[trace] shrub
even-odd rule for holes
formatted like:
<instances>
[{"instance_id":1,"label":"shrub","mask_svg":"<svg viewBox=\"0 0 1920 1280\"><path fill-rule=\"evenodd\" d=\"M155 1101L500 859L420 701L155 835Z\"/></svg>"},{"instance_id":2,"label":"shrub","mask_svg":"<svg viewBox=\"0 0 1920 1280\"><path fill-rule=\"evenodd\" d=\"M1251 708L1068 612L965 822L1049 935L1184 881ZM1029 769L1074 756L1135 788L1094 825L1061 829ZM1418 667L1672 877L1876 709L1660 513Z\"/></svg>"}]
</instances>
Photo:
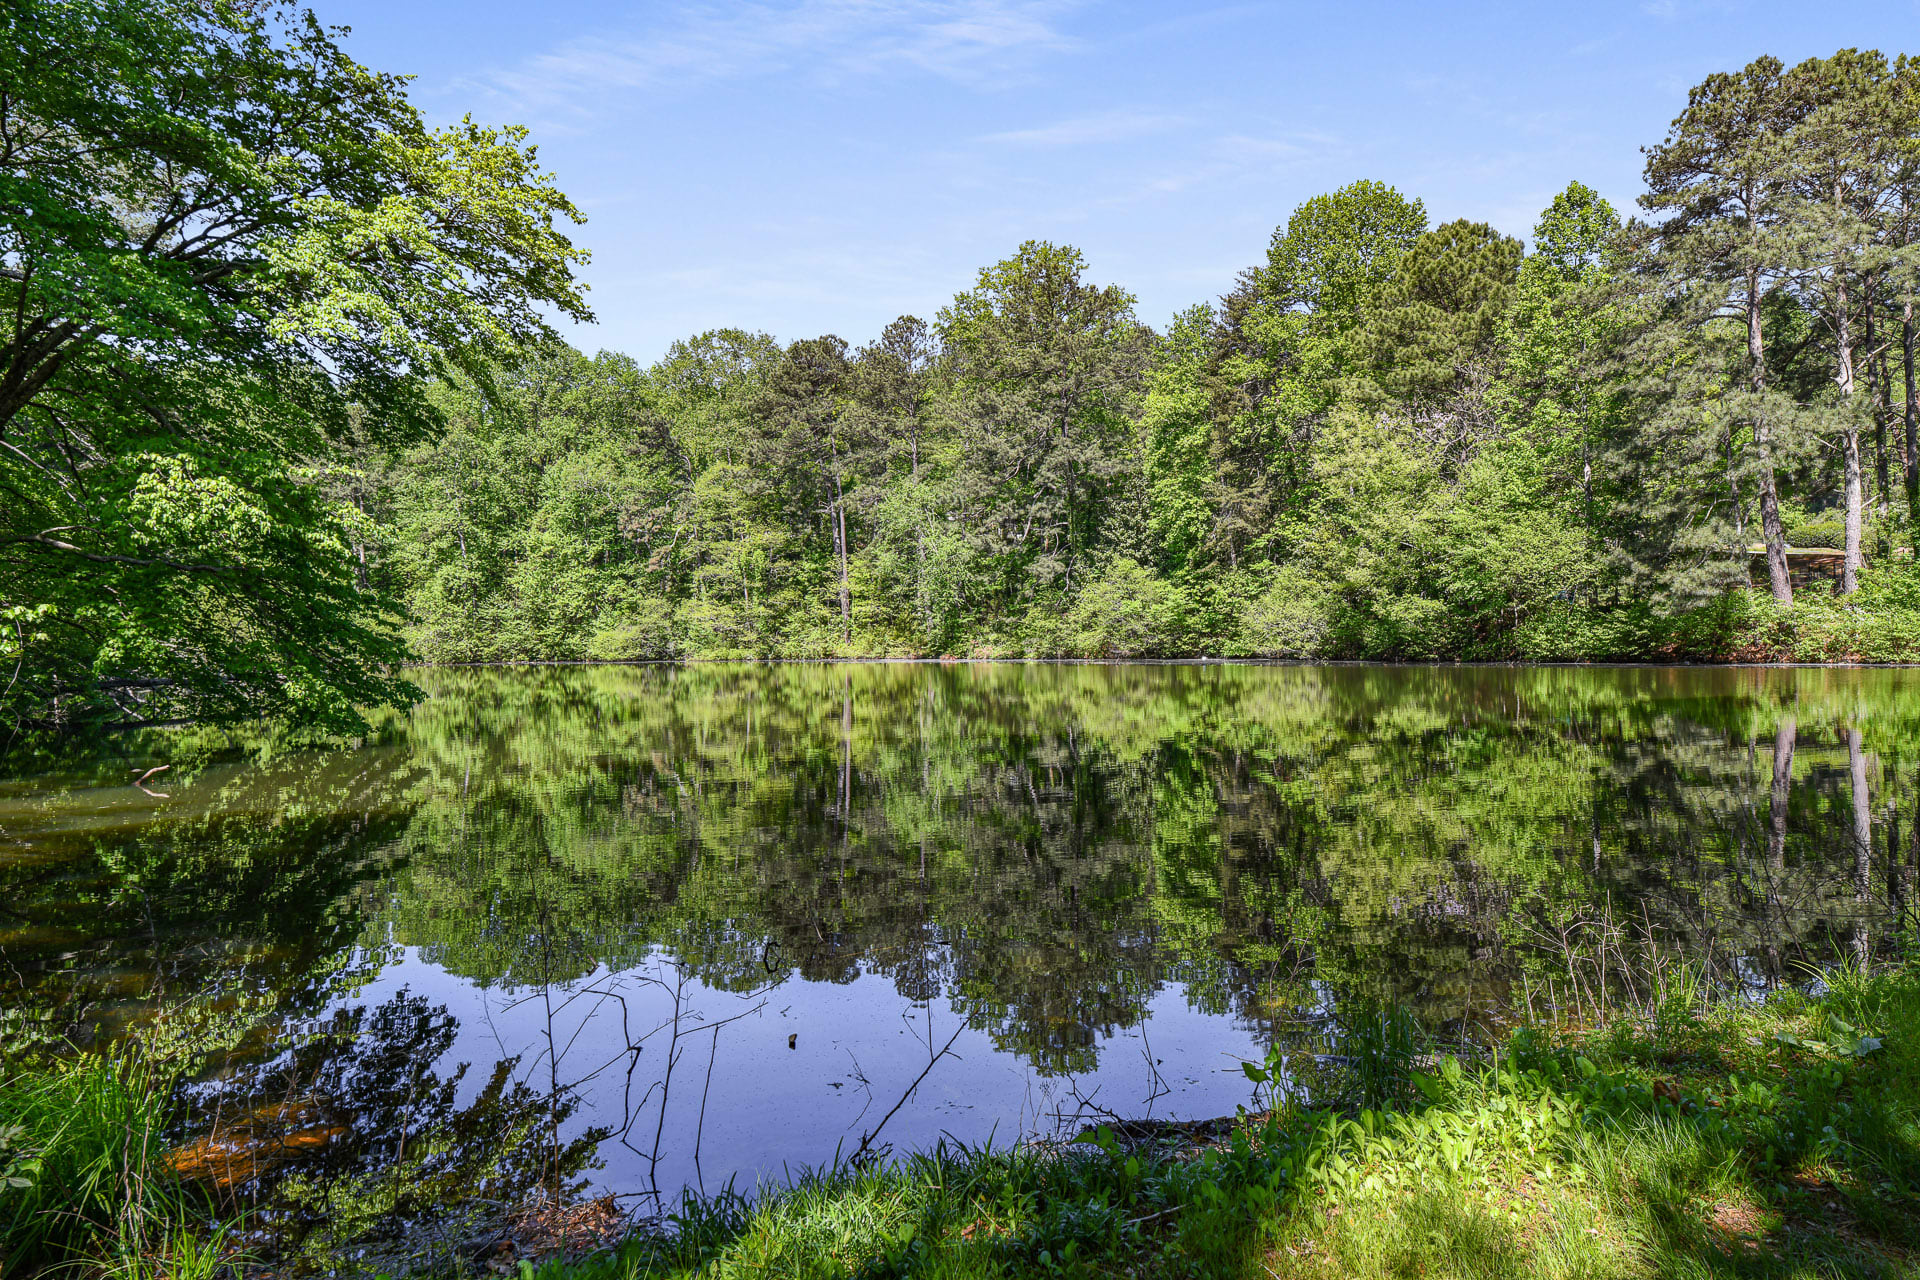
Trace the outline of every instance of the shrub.
<instances>
[{"instance_id":1,"label":"shrub","mask_svg":"<svg viewBox=\"0 0 1920 1280\"><path fill-rule=\"evenodd\" d=\"M1172 587L1164 580L1133 560L1123 558L1112 561L1102 573L1084 586L1065 618L1063 648L1077 656L1112 658L1141 657L1163 652L1176 619Z\"/></svg>"},{"instance_id":2,"label":"shrub","mask_svg":"<svg viewBox=\"0 0 1920 1280\"><path fill-rule=\"evenodd\" d=\"M1254 656L1285 658L1309 658L1329 655L1331 649L1334 599L1326 586L1299 568L1291 566L1281 569L1270 586L1248 606L1241 624L1241 651Z\"/></svg>"},{"instance_id":3,"label":"shrub","mask_svg":"<svg viewBox=\"0 0 1920 1280\"><path fill-rule=\"evenodd\" d=\"M630 602L615 616L601 619L587 643L587 652L590 657L605 661L640 661L673 659L681 654L681 646L674 633L672 610L666 601L642 596Z\"/></svg>"},{"instance_id":4,"label":"shrub","mask_svg":"<svg viewBox=\"0 0 1920 1280\"><path fill-rule=\"evenodd\" d=\"M1845 544L1845 529L1842 521L1832 520L1811 521L1789 525L1784 531L1786 543L1794 547L1844 549Z\"/></svg>"}]
</instances>

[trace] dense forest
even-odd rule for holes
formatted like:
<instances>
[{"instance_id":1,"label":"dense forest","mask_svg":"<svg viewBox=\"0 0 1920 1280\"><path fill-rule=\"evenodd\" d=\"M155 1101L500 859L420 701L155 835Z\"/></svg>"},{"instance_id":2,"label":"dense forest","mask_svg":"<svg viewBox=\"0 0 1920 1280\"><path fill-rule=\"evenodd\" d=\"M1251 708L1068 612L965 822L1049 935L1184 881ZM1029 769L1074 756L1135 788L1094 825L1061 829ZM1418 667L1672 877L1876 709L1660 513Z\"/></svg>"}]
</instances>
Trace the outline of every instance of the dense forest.
<instances>
[{"instance_id":1,"label":"dense forest","mask_svg":"<svg viewBox=\"0 0 1920 1280\"><path fill-rule=\"evenodd\" d=\"M677 343L657 365L544 347L503 379L497 400L456 381L435 388L449 430L406 453L361 448L337 487L362 518L353 542L369 580L405 602L417 651L440 660L876 655L1578 658L1735 655L1909 656L1907 547L1916 480L1913 302L1920 163L1920 67L1849 51L1788 70L1767 59L1702 84L1646 164L1646 221L1627 223L1589 187L1573 182L1539 216L1531 249L1479 222L1435 222L1419 199L1365 180L1301 204L1223 297L1149 328L1122 287L1097 285L1075 248L1029 241L928 320L904 315L863 345L830 335L787 343L747 330L710 331ZM1789 571L1789 548L1832 548L1836 582ZM1791 612L1796 578L1823 598Z\"/></svg>"},{"instance_id":2,"label":"dense forest","mask_svg":"<svg viewBox=\"0 0 1920 1280\"><path fill-rule=\"evenodd\" d=\"M587 259L558 228L579 218L520 129L426 126L397 79L361 68L313 15L274 7L90 2L21 6L0 55L0 268L15 303L0 359L0 714L15 724L63 727L273 717L357 730L363 708L412 700L404 661L874 656L1235 656L1411 659L1910 658L1920 655L1920 579L1910 562L1920 458L1913 301L1920 264L1920 63L1850 49L1789 68L1770 58L1702 82L1647 157L1641 214L1630 219L1575 181L1542 212L1529 246L1480 222L1436 220L1417 197L1367 179L1303 202L1221 297L1155 326L1069 246L1030 240L927 319L903 315L865 343L724 329L685 338L655 364L567 348L546 317L591 318L576 273Z\"/></svg>"}]
</instances>

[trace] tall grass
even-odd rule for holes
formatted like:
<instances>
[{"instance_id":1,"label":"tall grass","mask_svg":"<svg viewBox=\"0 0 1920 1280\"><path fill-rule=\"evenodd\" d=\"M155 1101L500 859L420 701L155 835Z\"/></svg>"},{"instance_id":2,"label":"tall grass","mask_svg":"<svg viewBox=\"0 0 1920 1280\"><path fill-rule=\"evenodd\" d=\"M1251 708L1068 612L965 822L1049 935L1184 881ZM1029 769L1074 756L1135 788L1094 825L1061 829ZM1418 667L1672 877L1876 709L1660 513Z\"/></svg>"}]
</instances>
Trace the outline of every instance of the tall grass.
<instances>
[{"instance_id":1,"label":"tall grass","mask_svg":"<svg viewBox=\"0 0 1920 1280\"><path fill-rule=\"evenodd\" d=\"M72 1266L104 1267L149 1253L158 1243L179 1237L178 1222L188 1207L183 1188L165 1162L165 1131L170 1118L171 1080L136 1056L91 1056L10 1068L0 1079L0 1128L8 1134L9 1184L0 1198L0 1271L10 1276Z\"/></svg>"}]
</instances>

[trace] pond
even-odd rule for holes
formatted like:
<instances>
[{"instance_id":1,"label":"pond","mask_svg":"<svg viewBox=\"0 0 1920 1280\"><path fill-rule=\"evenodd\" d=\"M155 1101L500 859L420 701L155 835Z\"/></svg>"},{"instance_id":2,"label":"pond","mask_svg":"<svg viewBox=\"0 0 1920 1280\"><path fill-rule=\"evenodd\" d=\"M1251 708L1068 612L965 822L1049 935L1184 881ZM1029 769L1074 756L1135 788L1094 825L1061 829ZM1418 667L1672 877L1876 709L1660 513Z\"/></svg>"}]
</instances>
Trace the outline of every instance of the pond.
<instances>
[{"instance_id":1,"label":"pond","mask_svg":"<svg viewBox=\"0 0 1920 1280\"><path fill-rule=\"evenodd\" d=\"M673 1206L684 1189L748 1188L813 1163L951 1141L1004 1143L1102 1116L1215 1117L1250 1099L1241 1065L1277 1041L1309 1043L1351 1006L1403 1003L1436 1033L1467 1036L1517 1010L1574 1010L1600 990L1683 964L1719 983L1762 985L1883 946L1902 925L1920 850L1920 672L1890 670L1023 664L745 664L422 671L427 701L346 750L234 749L207 735L147 736L115 758L0 784L0 981L8 1035L90 1041L156 1026L205 1050L178 1161L187 1171L258 1194L280 1179L313 1201L316 1178L366 1189L400 1169L426 1194L509 1193L564 1179Z\"/></svg>"}]
</instances>

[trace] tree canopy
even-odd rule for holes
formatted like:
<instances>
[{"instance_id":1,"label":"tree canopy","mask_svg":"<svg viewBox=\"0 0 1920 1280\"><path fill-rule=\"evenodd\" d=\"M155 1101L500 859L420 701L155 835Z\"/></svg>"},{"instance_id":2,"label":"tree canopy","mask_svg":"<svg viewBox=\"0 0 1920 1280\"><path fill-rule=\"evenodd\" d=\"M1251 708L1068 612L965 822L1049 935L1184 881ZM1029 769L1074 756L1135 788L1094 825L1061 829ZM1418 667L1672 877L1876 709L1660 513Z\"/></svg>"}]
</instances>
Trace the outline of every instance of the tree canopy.
<instances>
[{"instance_id":1,"label":"tree canopy","mask_svg":"<svg viewBox=\"0 0 1920 1280\"><path fill-rule=\"evenodd\" d=\"M358 723L356 706L407 697L394 666L405 654L396 604L348 556L357 514L329 490L350 438L391 450L427 438L443 421L430 388L457 375L485 382L549 329L542 309L588 317L573 271L584 258L555 227L579 216L542 170L523 129L427 128L399 80L359 66L309 11L234 3L23 0L0 13L0 265L12 321L0 339L0 621L6 626L7 714L49 720L139 722L271 713L342 729Z\"/></svg>"}]
</instances>

